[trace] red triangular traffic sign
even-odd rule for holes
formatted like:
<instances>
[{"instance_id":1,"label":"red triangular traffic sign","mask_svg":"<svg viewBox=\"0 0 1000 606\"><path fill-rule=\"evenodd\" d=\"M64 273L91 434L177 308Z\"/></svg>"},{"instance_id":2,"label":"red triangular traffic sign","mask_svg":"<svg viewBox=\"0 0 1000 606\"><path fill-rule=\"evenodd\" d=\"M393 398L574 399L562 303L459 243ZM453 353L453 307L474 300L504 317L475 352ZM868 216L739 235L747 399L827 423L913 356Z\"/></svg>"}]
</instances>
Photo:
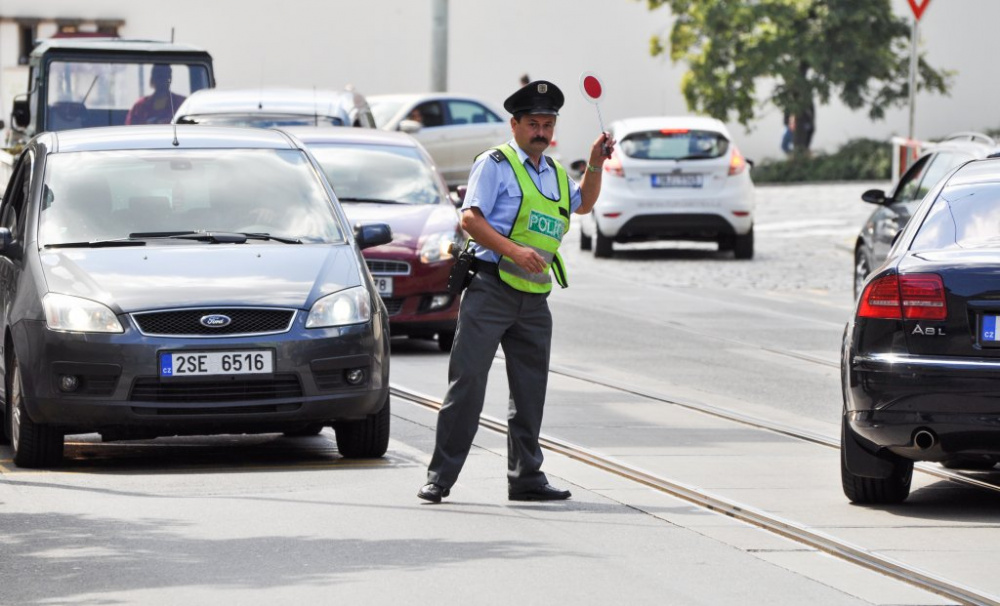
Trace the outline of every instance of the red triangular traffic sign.
<instances>
[{"instance_id":1,"label":"red triangular traffic sign","mask_svg":"<svg viewBox=\"0 0 1000 606\"><path fill-rule=\"evenodd\" d=\"M916 20L919 21L923 13L926 9L929 4L930 0L907 0L915 16Z\"/></svg>"}]
</instances>

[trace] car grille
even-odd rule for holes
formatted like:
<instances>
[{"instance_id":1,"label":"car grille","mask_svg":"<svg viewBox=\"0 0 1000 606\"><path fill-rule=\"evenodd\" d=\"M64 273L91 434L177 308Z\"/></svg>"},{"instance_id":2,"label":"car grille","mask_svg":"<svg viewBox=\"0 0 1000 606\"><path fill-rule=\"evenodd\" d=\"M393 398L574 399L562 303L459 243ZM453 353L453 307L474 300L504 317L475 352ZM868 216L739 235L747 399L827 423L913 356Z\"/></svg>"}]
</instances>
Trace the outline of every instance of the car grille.
<instances>
[{"instance_id":1,"label":"car grille","mask_svg":"<svg viewBox=\"0 0 1000 606\"><path fill-rule=\"evenodd\" d=\"M401 310L403 305L404 299L402 298L382 298L383 301L386 307L388 315L390 316L398 314Z\"/></svg>"},{"instance_id":2,"label":"car grille","mask_svg":"<svg viewBox=\"0 0 1000 606\"><path fill-rule=\"evenodd\" d=\"M145 402L221 402L297 398L302 396L302 390L297 374L279 374L265 379L248 379L201 381L161 381L156 378L139 378L134 382L130 396L130 401Z\"/></svg>"},{"instance_id":3,"label":"car grille","mask_svg":"<svg viewBox=\"0 0 1000 606\"><path fill-rule=\"evenodd\" d=\"M366 259L366 263L371 274L386 275L409 275L411 271L409 263L397 261L375 260Z\"/></svg>"},{"instance_id":4,"label":"car grille","mask_svg":"<svg viewBox=\"0 0 1000 606\"><path fill-rule=\"evenodd\" d=\"M203 337L241 335L258 335L282 333L289 330L295 314L294 310L280 309L237 308L210 308L206 309L190 309L133 313L132 317L142 334L156 336L186 336ZM223 315L229 317L231 321L227 326L207 327L199 321L207 315Z\"/></svg>"}]
</instances>

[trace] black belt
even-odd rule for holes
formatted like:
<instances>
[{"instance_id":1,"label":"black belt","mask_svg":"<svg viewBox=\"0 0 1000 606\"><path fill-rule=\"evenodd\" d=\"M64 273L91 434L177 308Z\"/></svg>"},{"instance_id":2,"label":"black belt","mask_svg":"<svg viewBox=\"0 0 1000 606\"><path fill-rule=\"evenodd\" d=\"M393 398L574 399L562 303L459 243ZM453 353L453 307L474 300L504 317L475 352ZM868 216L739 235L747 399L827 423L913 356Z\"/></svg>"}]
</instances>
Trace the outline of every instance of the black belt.
<instances>
[{"instance_id":1,"label":"black belt","mask_svg":"<svg viewBox=\"0 0 1000 606\"><path fill-rule=\"evenodd\" d=\"M476 263L476 272L484 272L499 277L499 269L497 263L489 262L482 260L477 258Z\"/></svg>"}]
</instances>

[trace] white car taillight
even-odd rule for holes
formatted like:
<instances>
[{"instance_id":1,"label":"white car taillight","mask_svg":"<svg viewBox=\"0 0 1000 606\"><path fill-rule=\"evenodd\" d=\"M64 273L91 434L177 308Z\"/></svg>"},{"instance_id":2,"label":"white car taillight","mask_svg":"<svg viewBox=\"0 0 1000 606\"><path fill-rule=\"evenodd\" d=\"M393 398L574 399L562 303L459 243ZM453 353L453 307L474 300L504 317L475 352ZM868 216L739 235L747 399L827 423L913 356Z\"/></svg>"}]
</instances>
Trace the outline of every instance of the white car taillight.
<instances>
[{"instance_id":1,"label":"white car taillight","mask_svg":"<svg viewBox=\"0 0 1000 606\"><path fill-rule=\"evenodd\" d=\"M743 172L747 167L747 161L735 145L733 145L728 174L730 176L734 176Z\"/></svg>"}]
</instances>

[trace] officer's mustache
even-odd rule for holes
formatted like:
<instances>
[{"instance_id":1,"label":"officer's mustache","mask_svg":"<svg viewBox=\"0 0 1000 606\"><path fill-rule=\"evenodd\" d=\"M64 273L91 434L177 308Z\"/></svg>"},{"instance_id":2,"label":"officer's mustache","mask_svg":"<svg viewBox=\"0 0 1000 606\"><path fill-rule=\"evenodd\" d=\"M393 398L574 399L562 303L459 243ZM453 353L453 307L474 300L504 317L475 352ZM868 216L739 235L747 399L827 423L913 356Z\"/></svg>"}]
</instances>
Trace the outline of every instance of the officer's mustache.
<instances>
[{"instance_id":1,"label":"officer's mustache","mask_svg":"<svg viewBox=\"0 0 1000 606\"><path fill-rule=\"evenodd\" d=\"M531 139L530 143L543 143L548 144L549 140L544 137L538 136L540 137L535 137Z\"/></svg>"}]
</instances>

